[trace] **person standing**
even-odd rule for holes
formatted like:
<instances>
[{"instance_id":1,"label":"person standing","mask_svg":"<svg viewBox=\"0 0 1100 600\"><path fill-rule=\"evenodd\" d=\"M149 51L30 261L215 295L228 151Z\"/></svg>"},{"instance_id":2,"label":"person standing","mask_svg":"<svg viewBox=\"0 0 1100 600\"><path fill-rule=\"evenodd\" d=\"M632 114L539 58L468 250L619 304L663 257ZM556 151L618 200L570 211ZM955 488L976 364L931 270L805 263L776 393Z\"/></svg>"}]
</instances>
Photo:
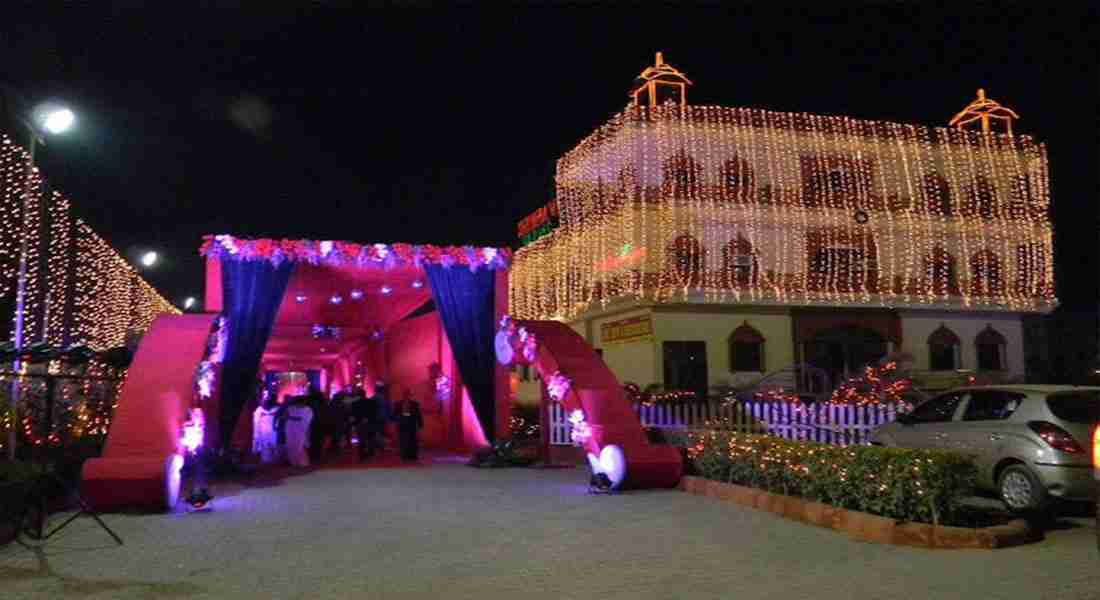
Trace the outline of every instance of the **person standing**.
<instances>
[{"instance_id":1,"label":"person standing","mask_svg":"<svg viewBox=\"0 0 1100 600\"><path fill-rule=\"evenodd\" d=\"M348 429L349 412L343 401L343 392L338 392L328 403L327 407L323 414L325 419L324 423L325 435L331 439L330 446L330 453L339 454L343 448L344 440L351 437L347 435Z\"/></svg>"},{"instance_id":2,"label":"person standing","mask_svg":"<svg viewBox=\"0 0 1100 600\"><path fill-rule=\"evenodd\" d=\"M309 428L313 418L313 411L308 405L308 396L303 395L294 397L290 405L287 409L286 440L287 453L290 464L297 467L307 467L311 464L306 449L309 444Z\"/></svg>"},{"instance_id":3,"label":"person standing","mask_svg":"<svg viewBox=\"0 0 1100 600\"><path fill-rule=\"evenodd\" d=\"M391 406L387 394L388 388L384 381L378 380L375 385L373 398L377 407L377 418L374 424L373 435L376 450L380 453L384 453L386 446L386 440L387 426L392 420Z\"/></svg>"},{"instance_id":4,"label":"person standing","mask_svg":"<svg viewBox=\"0 0 1100 600\"><path fill-rule=\"evenodd\" d=\"M276 434L275 420L277 409L274 403L268 397L262 405L257 407L253 414L253 434L252 451L259 455L262 464L270 464L276 462L278 458L278 448Z\"/></svg>"},{"instance_id":5,"label":"person standing","mask_svg":"<svg viewBox=\"0 0 1100 600\"><path fill-rule=\"evenodd\" d=\"M375 396L367 397L360 394L352 404L351 410L358 439L360 462L372 459L376 452L376 438L377 424L380 419L379 409Z\"/></svg>"},{"instance_id":6,"label":"person standing","mask_svg":"<svg viewBox=\"0 0 1100 600\"><path fill-rule=\"evenodd\" d=\"M311 386L308 397L308 404L312 412L312 418L309 429L309 455L312 463L317 464L321 462L322 455L324 448L326 433L326 426L328 425L327 406L324 396L316 387Z\"/></svg>"},{"instance_id":7,"label":"person standing","mask_svg":"<svg viewBox=\"0 0 1100 600\"><path fill-rule=\"evenodd\" d=\"M419 403L414 398L411 391L406 391L403 400L394 408L395 416L398 426L398 435L401 458L405 461L418 461L419 445L418 432L424 425L423 419Z\"/></svg>"}]
</instances>

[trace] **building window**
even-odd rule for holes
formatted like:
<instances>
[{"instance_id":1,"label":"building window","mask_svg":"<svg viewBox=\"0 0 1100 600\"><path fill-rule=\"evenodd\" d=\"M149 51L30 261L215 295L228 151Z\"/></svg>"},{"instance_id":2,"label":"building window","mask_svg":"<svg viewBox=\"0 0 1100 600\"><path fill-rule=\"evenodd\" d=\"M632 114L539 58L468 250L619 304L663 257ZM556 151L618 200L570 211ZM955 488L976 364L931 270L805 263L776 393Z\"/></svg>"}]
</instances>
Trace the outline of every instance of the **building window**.
<instances>
[{"instance_id":1,"label":"building window","mask_svg":"<svg viewBox=\"0 0 1100 600\"><path fill-rule=\"evenodd\" d=\"M708 388L708 376L706 354L706 344L702 341L667 341L662 344L663 354L664 385L666 390L682 390L695 392L701 399L706 396Z\"/></svg>"},{"instance_id":2,"label":"building window","mask_svg":"<svg viewBox=\"0 0 1100 600\"><path fill-rule=\"evenodd\" d=\"M951 195L949 187L943 176L937 173L930 173L924 176L923 186L927 202L928 212L935 215L944 216L951 216L953 211Z\"/></svg>"},{"instance_id":3,"label":"building window","mask_svg":"<svg viewBox=\"0 0 1100 600\"><path fill-rule=\"evenodd\" d=\"M725 162L721 170L721 176L723 197L728 200L743 202L747 201L751 198L754 187L754 176L751 168L745 160L736 157Z\"/></svg>"},{"instance_id":4,"label":"building window","mask_svg":"<svg viewBox=\"0 0 1100 600\"><path fill-rule=\"evenodd\" d=\"M966 202L963 209L964 216L976 216L986 219L990 219L997 215L997 198L995 186L988 179L981 175L976 175L973 183L967 190Z\"/></svg>"},{"instance_id":5,"label":"building window","mask_svg":"<svg viewBox=\"0 0 1100 600\"><path fill-rule=\"evenodd\" d=\"M741 286L749 285L756 281L758 264L751 243L739 236L723 247L723 267L733 284Z\"/></svg>"},{"instance_id":6,"label":"building window","mask_svg":"<svg viewBox=\"0 0 1100 600\"><path fill-rule=\"evenodd\" d=\"M690 235L684 234L674 240L667 253L673 271L681 281L695 285L699 283L704 261L704 252L700 242Z\"/></svg>"},{"instance_id":7,"label":"building window","mask_svg":"<svg viewBox=\"0 0 1100 600\"><path fill-rule=\"evenodd\" d=\"M940 296L959 293L955 266L956 262L954 257L940 246L936 246L930 255L926 255L924 259L924 268L926 273L931 276L930 286L933 293Z\"/></svg>"},{"instance_id":8,"label":"building window","mask_svg":"<svg viewBox=\"0 0 1100 600\"><path fill-rule=\"evenodd\" d=\"M998 256L989 250L982 250L973 256L970 261L972 279L971 284L971 293L977 295L998 296L1004 294L1004 284L1001 272L1001 265Z\"/></svg>"},{"instance_id":9,"label":"building window","mask_svg":"<svg viewBox=\"0 0 1100 600\"><path fill-rule=\"evenodd\" d=\"M862 289L866 278L869 289L872 285L872 281L877 275L866 272L872 267L863 248L843 247L827 247L818 249L812 256L810 264L810 290L835 290L844 292Z\"/></svg>"},{"instance_id":10,"label":"building window","mask_svg":"<svg viewBox=\"0 0 1100 600\"><path fill-rule=\"evenodd\" d=\"M1030 297L1043 295L1046 289L1046 251L1042 244L1038 243L1017 246L1016 259L1016 271L1017 275L1016 286L1017 293L1024 296Z\"/></svg>"},{"instance_id":11,"label":"building window","mask_svg":"<svg viewBox=\"0 0 1100 600\"><path fill-rule=\"evenodd\" d=\"M1005 355L1006 351L1006 340L1000 333L993 329L991 325L987 325L986 329L979 333L975 340L978 362L978 369L984 371L1000 371L1006 369Z\"/></svg>"},{"instance_id":12,"label":"building window","mask_svg":"<svg viewBox=\"0 0 1100 600\"><path fill-rule=\"evenodd\" d=\"M729 339L730 367L731 372L765 372L764 337L746 321L743 325L734 330Z\"/></svg>"},{"instance_id":13,"label":"building window","mask_svg":"<svg viewBox=\"0 0 1100 600\"><path fill-rule=\"evenodd\" d=\"M928 339L930 371L948 371L960 368L960 356L961 342L957 335L941 323L941 326L930 335Z\"/></svg>"},{"instance_id":14,"label":"building window","mask_svg":"<svg viewBox=\"0 0 1100 600\"><path fill-rule=\"evenodd\" d=\"M663 167L663 175L662 190L666 196L682 199L694 197L698 192L702 169L692 157L685 152L681 150L665 161Z\"/></svg>"}]
</instances>

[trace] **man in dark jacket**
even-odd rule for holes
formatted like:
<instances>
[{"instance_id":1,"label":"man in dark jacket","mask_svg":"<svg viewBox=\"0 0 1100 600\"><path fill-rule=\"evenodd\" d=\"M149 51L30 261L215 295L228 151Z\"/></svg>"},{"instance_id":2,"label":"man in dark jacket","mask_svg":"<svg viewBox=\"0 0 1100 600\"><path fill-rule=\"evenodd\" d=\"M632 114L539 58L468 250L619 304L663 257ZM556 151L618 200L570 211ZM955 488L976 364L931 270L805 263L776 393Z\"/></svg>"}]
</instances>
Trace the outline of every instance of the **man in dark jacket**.
<instances>
[{"instance_id":1,"label":"man in dark jacket","mask_svg":"<svg viewBox=\"0 0 1100 600\"><path fill-rule=\"evenodd\" d=\"M398 431L400 454L403 461L414 461L418 460L419 445L418 432L424 425L419 403L415 401L411 391L406 391L404 399L394 408L395 418L398 424Z\"/></svg>"},{"instance_id":2,"label":"man in dark jacket","mask_svg":"<svg viewBox=\"0 0 1100 600\"><path fill-rule=\"evenodd\" d=\"M326 436L326 429L329 419L327 414L328 406L323 395L319 389L311 386L308 396L308 405L313 412L313 417L310 422L309 439L310 443L308 451L311 463L315 465L320 463L322 457Z\"/></svg>"},{"instance_id":3,"label":"man in dark jacket","mask_svg":"<svg viewBox=\"0 0 1100 600\"><path fill-rule=\"evenodd\" d=\"M357 391L357 396L351 406L351 411L359 441L359 456L361 461L368 460L374 456L377 448L376 436L377 426L381 418L377 401L374 396L368 397Z\"/></svg>"}]
</instances>

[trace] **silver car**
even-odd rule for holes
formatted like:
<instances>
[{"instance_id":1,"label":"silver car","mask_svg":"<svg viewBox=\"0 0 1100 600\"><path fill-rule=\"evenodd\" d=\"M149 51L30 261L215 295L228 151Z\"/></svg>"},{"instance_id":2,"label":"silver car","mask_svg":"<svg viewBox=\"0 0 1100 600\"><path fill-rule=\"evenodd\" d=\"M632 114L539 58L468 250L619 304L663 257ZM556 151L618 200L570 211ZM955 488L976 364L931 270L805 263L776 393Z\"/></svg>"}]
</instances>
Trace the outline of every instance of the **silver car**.
<instances>
[{"instance_id":1,"label":"silver car","mask_svg":"<svg viewBox=\"0 0 1100 600\"><path fill-rule=\"evenodd\" d=\"M1096 500L1096 484L1093 479L1092 434L1100 415L1100 387L1037 385L999 385L963 388L941 394L915 407L913 411L875 430L870 443L885 446L955 450L975 455L979 487L997 493L1012 511L1032 511L1044 509L1051 499Z\"/></svg>"}]
</instances>

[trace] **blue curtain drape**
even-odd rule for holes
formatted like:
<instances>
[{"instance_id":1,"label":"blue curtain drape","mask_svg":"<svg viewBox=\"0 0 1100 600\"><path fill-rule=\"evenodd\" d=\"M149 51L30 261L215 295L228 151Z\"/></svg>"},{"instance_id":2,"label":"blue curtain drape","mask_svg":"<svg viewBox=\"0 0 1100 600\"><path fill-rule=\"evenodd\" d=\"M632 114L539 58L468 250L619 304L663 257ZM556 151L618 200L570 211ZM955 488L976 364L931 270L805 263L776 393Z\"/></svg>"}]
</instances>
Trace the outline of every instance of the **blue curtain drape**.
<instances>
[{"instance_id":1,"label":"blue curtain drape","mask_svg":"<svg viewBox=\"0 0 1100 600\"><path fill-rule=\"evenodd\" d=\"M271 333L277 313L286 291L293 269L293 263L285 262L276 266L266 260L251 261L229 260L222 262L222 280L224 299L224 313L228 319L229 330L223 366L221 389L222 408L221 415L222 448L228 448L241 412L253 393L263 352Z\"/></svg>"},{"instance_id":2,"label":"blue curtain drape","mask_svg":"<svg viewBox=\"0 0 1100 600\"><path fill-rule=\"evenodd\" d=\"M493 344L495 321L494 305L495 299L495 273L487 268L472 272L467 268L457 266L449 268L437 265L426 265L425 269L430 283L433 297L463 381L469 392L473 406L487 440L495 440L495 400L494 396L495 356Z\"/></svg>"}]
</instances>

